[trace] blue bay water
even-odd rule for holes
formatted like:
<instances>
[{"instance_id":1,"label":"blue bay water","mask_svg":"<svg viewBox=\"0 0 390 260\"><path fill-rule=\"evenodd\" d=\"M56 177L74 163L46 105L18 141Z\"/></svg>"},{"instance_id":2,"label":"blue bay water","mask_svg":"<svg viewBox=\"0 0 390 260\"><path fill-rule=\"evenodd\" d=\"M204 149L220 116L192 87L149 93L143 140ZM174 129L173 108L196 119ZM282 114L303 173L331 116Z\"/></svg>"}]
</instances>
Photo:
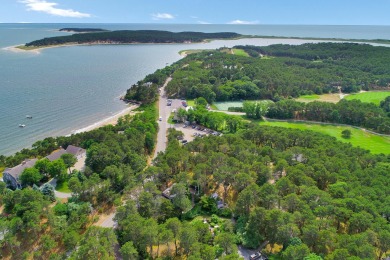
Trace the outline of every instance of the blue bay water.
<instances>
[{"instance_id":1,"label":"blue bay water","mask_svg":"<svg viewBox=\"0 0 390 260\"><path fill-rule=\"evenodd\" d=\"M157 44L77 46L46 49L39 53L25 52L13 52L4 48L42 38L66 34L57 30L64 27L91 27L115 30L124 29L153 29L174 31L235 32L251 35L313 37L360 39L390 39L390 26L298 26L276 25L172 25L150 24L0 24L0 154L9 155L25 147L29 147L36 141L49 136L67 135L113 115L124 109L127 106L118 99L130 86L156 70L174 62L181 58L178 52L185 49L213 49L225 46L230 47L241 44L267 45L277 43L297 44L317 41L281 39L244 39L233 41L215 41L204 44ZM18 124L26 124L26 128L19 128ZM26 119L25 115L31 115L34 119Z\"/></svg>"}]
</instances>

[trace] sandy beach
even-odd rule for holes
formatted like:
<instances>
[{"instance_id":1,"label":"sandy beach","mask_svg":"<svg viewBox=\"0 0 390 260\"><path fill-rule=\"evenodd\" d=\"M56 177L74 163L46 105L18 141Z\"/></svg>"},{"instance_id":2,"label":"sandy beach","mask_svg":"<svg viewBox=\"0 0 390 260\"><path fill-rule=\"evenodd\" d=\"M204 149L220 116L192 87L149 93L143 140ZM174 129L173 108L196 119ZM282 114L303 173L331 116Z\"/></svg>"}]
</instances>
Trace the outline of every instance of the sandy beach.
<instances>
[{"instance_id":1,"label":"sandy beach","mask_svg":"<svg viewBox=\"0 0 390 260\"><path fill-rule=\"evenodd\" d=\"M30 52L34 53L39 54L41 50L45 50L46 49L63 47L80 46L86 46L107 45L141 45L148 44L146 45L162 44L166 45L175 44L179 44L177 43L144 43L140 42L122 43L113 43L95 42L92 42L88 43L68 43L64 44L52 45L40 47L34 47L31 49L22 49L17 47L24 46L24 44L13 45L13 46L4 47L3 50L15 52ZM194 44L191 42L185 42L183 43L179 43L182 44ZM207 42L203 42L201 43L205 43Z\"/></svg>"},{"instance_id":2,"label":"sandy beach","mask_svg":"<svg viewBox=\"0 0 390 260\"><path fill-rule=\"evenodd\" d=\"M78 133L90 131L107 125L116 125L117 122L119 118L128 114L134 115L136 112L132 110L134 110L140 106L138 105L129 105L129 107L128 107L116 114L110 117L104 119L100 121L88 126L75 131L70 134L76 134Z\"/></svg>"},{"instance_id":3,"label":"sandy beach","mask_svg":"<svg viewBox=\"0 0 390 260\"><path fill-rule=\"evenodd\" d=\"M18 48L16 47L24 45L22 44L18 44L20 45L15 45L2 48L4 49L2 50L9 51L19 53L28 52L38 54L40 53L39 49L26 50Z\"/></svg>"},{"instance_id":4,"label":"sandy beach","mask_svg":"<svg viewBox=\"0 0 390 260\"><path fill-rule=\"evenodd\" d=\"M27 52L39 54L41 50L45 50L46 49L63 47L78 46L84 46L93 45L91 44L82 44L74 43L70 43L68 44L64 44L54 45L42 47L38 47L31 49L22 49L18 47L23 46L25 45L23 44L21 44L10 46L3 48L3 50L15 52Z\"/></svg>"}]
</instances>

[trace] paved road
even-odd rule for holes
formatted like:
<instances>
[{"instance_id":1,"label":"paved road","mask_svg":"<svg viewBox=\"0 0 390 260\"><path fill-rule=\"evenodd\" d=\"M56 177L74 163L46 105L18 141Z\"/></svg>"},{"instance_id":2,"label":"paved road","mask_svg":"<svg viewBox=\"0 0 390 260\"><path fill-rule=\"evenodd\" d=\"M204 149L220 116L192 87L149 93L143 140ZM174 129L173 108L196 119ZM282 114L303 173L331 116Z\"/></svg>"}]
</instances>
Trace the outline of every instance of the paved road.
<instances>
[{"instance_id":1,"label":"paved road","mask_svg":"<svg viewBox=\"0 0 390 260\"><path fill-rule=\"evenodd\" d=\"M170 115L170 112L171 108L166 105L167 103L167 99L165 91L166 86L172 79L173 78L169 77L164 84L160 89L159 102L159 117L161 117L161 121L158 121L159 127L159 131L158 131L156 147L154 156L152 157L154 158L157 156L158 152L162 152L165 151L167 144L167 133L168 125L169 125L167 121Z\"/></svg>"}]
</instances>

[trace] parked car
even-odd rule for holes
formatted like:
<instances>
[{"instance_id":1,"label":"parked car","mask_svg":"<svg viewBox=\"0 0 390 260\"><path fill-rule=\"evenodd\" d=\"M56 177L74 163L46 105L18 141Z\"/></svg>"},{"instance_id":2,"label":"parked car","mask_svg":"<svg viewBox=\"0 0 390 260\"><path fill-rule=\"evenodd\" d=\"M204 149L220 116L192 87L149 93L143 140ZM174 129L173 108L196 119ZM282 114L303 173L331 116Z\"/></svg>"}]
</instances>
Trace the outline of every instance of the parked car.
<instances>
[{"instance_id":1,"label":"parked car","mask_svg":"<svg viewBox=\"0 0 390 260\"><path fill-rule=\"evenodd\" d=\"M160 121L162 121L162 117L160 115L159 120Z\"/></svg>"},{"instance_id":2,"label":"parked car","mask_svg":"<svg viewBox=\"0 0 390 260\"><path fill-rule=\"evenodd\" d=\"M268 257L266 255L259 252L255 252L257 253L251 254L249 259L252 260L268 260Z\"/></svg>"},{"instance_id":3,"label":"parked car","mask_svg":"<svg viewBox=\"0 0 390 260\"><path fill-rule=\"evenodd\" d=\"M184 144L188 142L187 140L182 140L181 142Z\"/></svg>"}]
</instances>

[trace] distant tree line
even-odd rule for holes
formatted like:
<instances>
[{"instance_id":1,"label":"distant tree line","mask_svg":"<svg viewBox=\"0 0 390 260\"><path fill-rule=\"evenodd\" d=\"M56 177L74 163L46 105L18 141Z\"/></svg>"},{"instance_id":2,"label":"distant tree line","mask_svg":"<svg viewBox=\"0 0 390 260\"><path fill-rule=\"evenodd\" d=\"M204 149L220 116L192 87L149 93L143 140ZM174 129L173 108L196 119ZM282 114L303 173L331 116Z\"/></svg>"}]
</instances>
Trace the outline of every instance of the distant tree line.
<instances>
[{"instance_id":1,"label":"distant tree line","mask_svg":"<svg viewBox=\"0 0 390 260\"><path fill-rule=\"evenodd\" d=\"M168 95L191 98L204 97L210 102L217 101L225 101L245 99L270 99L276 101L282 98L297 97L305 95L343 92L348 93L374 89L388 89L390 82L390 49L386 47L376 47L366 44L340 43L320 43L316 44L305 44L296 46L290 45L274 45L266 47L246 46L235 46L246 51L251 57L244 57L230 54L223 50L201 52L189 55L181 61L186 64L174 71L173 79L166 88Z\"/></svg>"},{"instance_id":2,"label":"distant tree line","mask_svg":"<svg viewBox=\"0 0 390 260\"><path fill-rule=\"evenodd\" d=\"M385 110L371 103L365 103L358 100L342 100L336 104L325 102L320 102L316 101L308 103L304 103L289 99L290 100L283 100L274 103L269 106L266 116L271 118L284 119L290 119L305 120L338 123L364 127L385 134L390 134L390 119Z\"/></svg>"},{"instance_id":3,"label":"distant tree line","mask_svg":"<svg viewBox=\"0 0 390 260\"><path fill-rule=\"evenodd\" d=\"M173 43L196 42L201 42L208 39L230 39L240 37L240 34L228 32L213 33L193 32L174 32L154 30L122 30L118 31L96 32L81 34L79 33L67 36L63 36L51 37L26 43L25 46L43 46L58 45L70 43L76 43L80 44L87 43L116 43L120 44L133 43Z\"/></svg>"},{"instance_id":4,"label":"distant tree line","mask_svg":"<svg viewBox=\"0 0 390 260\"><path fill-rule=\"evenodd\" d=\"M80 33L85 32L83 33L88 32L101 32L108 31L108 30L97 28L63 28L58 31L72 32L76 32Z\"/></svg>"}]
</instances>

